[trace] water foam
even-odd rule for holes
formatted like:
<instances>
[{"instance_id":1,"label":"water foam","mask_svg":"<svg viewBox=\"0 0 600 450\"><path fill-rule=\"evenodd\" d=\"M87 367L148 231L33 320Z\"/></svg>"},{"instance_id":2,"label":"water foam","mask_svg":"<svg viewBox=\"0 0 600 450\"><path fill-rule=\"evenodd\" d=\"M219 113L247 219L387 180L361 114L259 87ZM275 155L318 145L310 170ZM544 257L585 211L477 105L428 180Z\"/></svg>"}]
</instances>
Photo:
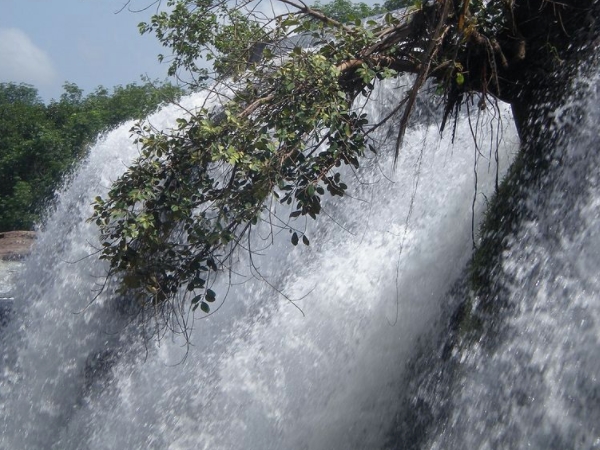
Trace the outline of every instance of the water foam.
<instances>
[{"instance_id":1,"label":"water foam","mask_svg":"<svg viewBox=\"0 0 600 450\"><path fill-rule=\"evenodd\" d=\"M384 443L395 409L405 363L417 345L418 338L432 327L440 312L440 300L464 268L471 252L472 204L475 194L477 218L493 189L497 172L493 154L475 148L467 121L462 120L454 145L447 136L440 140L436 126L417 126L408 134L396 171L391 171L391 148L379 147L379 156L371 155L354 177L350 198L326 201L318 224L308 224L311 247L292 247L286 233L255 258L256 270L241 262L220 312L194 324L189 347L181 336L166 336L159 342L142 343L134 327L125 328L125 321L111 309L108 295L92 301L106 267L92 255L99 244L95 225L86 222L93 197L103 193L137 153L126 124L101 139L60 199L40 238L34 255L28 261L18 294L21 304L8 329L12 339L5 356L0 388L1 448L109 449L120 448L193 449L319 449L378 448ZM505 128L500 148L501 174L516 145L516 136L504 107ZM157 128L169 128L181 111L171 106L149 119ZM367 105L373 115L383 114L379 107L399 92L389 86ZM203 102L203 93L187 98L187 107ZM229 281L225 275L217 292L224 292ZM487 140L489 125L477 127ZM474 172L476 161L479 168L476 194Z\"/></svg>"}]
</instances>

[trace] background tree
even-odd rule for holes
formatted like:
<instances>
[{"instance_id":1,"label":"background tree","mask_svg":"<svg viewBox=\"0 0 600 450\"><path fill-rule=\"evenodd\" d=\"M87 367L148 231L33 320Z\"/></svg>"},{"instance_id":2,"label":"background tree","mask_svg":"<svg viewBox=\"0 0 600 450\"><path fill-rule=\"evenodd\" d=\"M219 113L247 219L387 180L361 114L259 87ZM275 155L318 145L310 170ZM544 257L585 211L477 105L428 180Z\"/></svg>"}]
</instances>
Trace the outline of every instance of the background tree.
<instances>
[{"instance_id":1,"label":"background tree","mask_svg":"<svg viewBox=\"0 0 600 450\"><path fill-rule=\"evenodd\" d=\"M35 218L35 198L41 191L46 192L47 187L44 182L46 176L52 177L60 167L60 160L56 156L58 145L52 124L48 119L45 106L37 95L37 90L27 85L1 83L0 88L0 211L0 230L19 229L28 229Z\"/></svg>"},{"instance_id":2,"label":"background tree","mask_svg":"<svg viewBox=\"0 0 600 450\"><path fill-rule=\"evenodd\" d=\"M357 167L369 146L368 136L388 120L396 124L396 157L419 91L428 79L435 83L443 105L441 129L451 120L457 120L460 108L485 108L500 99L511 103L525 148L547 132L547 111L560 100L567 81L598 35L598 1L584 5L574 0L558 3L547 0L481 1L429 0L396 16L388 14L382 20L350 25L296 0L279 0L289 11L271 18L260 12L260 5L247 1L233 4L208 0L168 1L169 10L153 16L150 23L141 25L142 32L154 32L163 45L172 50L171 74L187 71L204 84L212 78L210 72L197 66L198 57L227 58L219 49L248 48L248 42L224 43L220 29L238 13L261 26L267 42L260 64L250 65L242 80L228 85L224 79L211 88L223 98L222 110L201 109L178 121L180 127L171 134L155 133L150 127L135 128L142 155L115 184L105 198L97 198L93 220L99 225L103 244L101 257L110 263L109 275L122 276L122 286L138 303L168 317L188 306L208 312L216 294L209 287L214 273L227 265L237 248L251 249L249 236L259 220L269 220L275 229L289 230L293 245L310 241L293 219L303 216L314 218L320 213L322 195L344 195L347 187L338 168L343 165ZM401 73L415 74L406 95L381 122L374 123L352 105L359 95L369 96L377 84ZM291 206L289 218L273 216L269 203L280 202ZM304 35L313 40L311 48L290 45Z\"/></svg>"},{"instance_id":3,"label":"background tree","mask_svg":"<svg viewBox=\"0 0 600 450\"><path fill-rule=\"evenodd\" d=\"M180 89L169 84L157 84L147 81L141 85L133 84L115 87L112 93L102 87L85 97L82 90L75 83L65 83L64 92L58 101L53 101L46 105L41 101L35 88L26 84L0 83L0 231L20 229L31 229L40 216L45 204L50 200L64 177L85 154L89 144L95 140L100 132L116 126L126 120L143 118L163 102L177 98L181 93Z\"/></svg>"},{"instance_id":4,"label":"background tree","mask_svg":"<svg viewBox=\"0 0 600 450\"><path fill-rule=\"evenodd\" d=\"M341 23L354 23L355 20L377 15L387 11L377 3L372 6L370 6L362 2L358 3L354 3L349 0L335 0L323 4L319 1L316 1L310 8L321 11L325 15Z\"/></svg>"},{"instance_id":5,"label":"background tree","mask_svg":"<svg viewBox=\"0 0 600 450\"><path fill-rule=\"evenodd\" d=\"M413 6L417 6L418 2L419 1L413 0L386 0L383 5L383 8L388 11L392 11L400 9L407 8Z\"/></svg>"}]
</instances>

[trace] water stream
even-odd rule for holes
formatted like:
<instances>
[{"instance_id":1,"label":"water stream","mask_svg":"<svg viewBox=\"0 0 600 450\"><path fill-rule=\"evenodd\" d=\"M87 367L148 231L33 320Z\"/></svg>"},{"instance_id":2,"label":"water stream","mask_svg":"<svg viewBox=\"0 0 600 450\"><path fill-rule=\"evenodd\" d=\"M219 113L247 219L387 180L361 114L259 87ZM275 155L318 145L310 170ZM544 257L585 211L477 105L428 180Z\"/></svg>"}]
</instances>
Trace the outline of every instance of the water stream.
<instances>
[{"instance_id":1,"label":"water stream","mask_svg":"<svg viewBox=\"0 0 600 450\"><path fill-rule=\"evenodd\" d=\"M94 255L99 243L95 226L87 222L93 197L103 193L137 153L126 124L101 138L61 196L19 278L11 321L1 329L0 414L0 449L375 449L393 446L393 435L410 431L398 427L399 408L411 407L432 379L414 386L412 360L443 332L449 311L447 294L463 274L473 248L473 232L496 185L519 146L507 106L459 120L454 144L448 134L440 138L436 124L412 126L395 172L391 168L391 149L382 143L354 177L349 198L326 200L318 223L309 223L310 247L292 247L285 232L255 258L256 269L242 256L233 276L223 275L215 291L228 293L219 311L206 319L199 313L189 337L165 332L160 341L143 341L140 330L120 314L110 291L95 298L106 268ZM477 346L458 356L457 373L445 388L443 423L429 425L428 438L418 442L428 448L596 448L600 418L598 268L600 262L596 157L591 151L599 121L595 109L585 120L586 132L567 143L575 170L556 170L547 193L536 194L540 220L526 225L512 236L504 267L513 305L504 336L493 354ZM400 94L395 86L386 86L366 106L372 117L383 114L391 98ZM171 105L148 119L155 127L168 129L182 113ZM187 109L204 102L205 92L184 99ZM589 82L589 90L596 96L595 82Z\"/></svg>"}]
</instances>

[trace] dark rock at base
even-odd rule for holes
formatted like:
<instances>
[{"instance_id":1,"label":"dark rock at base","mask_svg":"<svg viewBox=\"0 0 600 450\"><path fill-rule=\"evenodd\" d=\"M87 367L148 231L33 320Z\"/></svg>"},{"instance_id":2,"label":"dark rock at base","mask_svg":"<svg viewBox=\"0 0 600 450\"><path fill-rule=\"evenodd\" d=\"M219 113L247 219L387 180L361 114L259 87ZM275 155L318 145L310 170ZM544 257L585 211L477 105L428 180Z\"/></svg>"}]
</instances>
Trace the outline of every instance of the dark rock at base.
<instances>
[{"instance_id":1,"label":"dark rock at base","mask_svg":"<svg viewBox=\"0 0 600 450\"><path fill-rule=\"evenodd\" d=\"M10 231L8 232L0 232L0 260L11 261L21 260L29 254L36 237L36 233L33 231Z\"/></svg>"},{"instance_id":2,"label":"dark rock at base","mask_svg":"<svg viewBox=\"0 0 600 450\"><path fill-rule=\"evenodd\" d=\"M11 311L12 313L13 300L9 298L0 298L0 330L8 324L10 317Z\"/></svg>"}]
</instances>

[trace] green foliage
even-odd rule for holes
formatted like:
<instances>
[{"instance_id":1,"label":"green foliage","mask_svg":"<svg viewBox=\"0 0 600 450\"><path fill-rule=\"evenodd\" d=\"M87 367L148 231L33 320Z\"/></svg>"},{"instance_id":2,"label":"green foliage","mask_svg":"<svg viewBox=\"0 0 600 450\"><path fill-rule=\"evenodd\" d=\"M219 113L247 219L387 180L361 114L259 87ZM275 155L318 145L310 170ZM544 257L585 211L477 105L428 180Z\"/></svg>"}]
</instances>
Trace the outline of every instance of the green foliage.
<instances>
[{"instance_id":1,"label":"green foliage","mask_svg":"<svg viewBox=\"0 0 600 450\"><path fill-rule=\"evenodd\" d=\"M321 200L324 195L343 196L347 188L339 170L343 164L357 168L367 146L366 134L368 122L366 115L352 109L355 95L369 95L376 81L396 76L398 71L380 62L382 56L357 58L365 49L375 46L386 28L398 24L390 15L383 25L371 24L346 27L342 23L376 12L363 4L354 5L346 0L337 0L329 5L317 5L323 12L299 6L299 13L280 16L268 23L241 11L241 5L231 6L206 0L168 1L171 10L154 15L149 24L140 24L141 33L154 32L162 43L174 52L169 72L188 71L200 86L211 74L196 64L200 57L215 61L217 77L247 69L244 79L224 90L230 101L218 112L202 109L178 121L180 127L173 133L155 133L152 129L136 126L132 130L141 146L141 155L121 178L115 181L106 198L96 198L92 220L99 226L103 245L100 258L109 261L109 273L122 275L121 289L137 299L137 303L152 308L175 301L178 292L187 292L183 300L207 313L214 294L208 288L210 279L247 238L259 220L270 220L274 228L289 229L292 245L310 244L308 236L294 225L294 218L305 216L315 219L321 211ZM266 49L260 64L248 65L245 52L255 44L278 41L296 33L309 34L323 42L318 51L295 48L283 59L276 57L276 46ZM276 202L290 206L289 218L279 217L267 205Z\"/></svg>"},{"instance_id":2,"label":"green foliage","mask_svg":"<svg viewBox=\"0 0 600 450\"><path fill-rule=\"evenodd\" d=\"M109 275L120 275L122 289L153 314L165 307L169 313L187 310L183 305L206 312L215 295L208 289L216 272L227 266L238 246L252 251L250 235L260 220L269 221L272 230L289 230L293 246L310 241L293 219L320 215L323 195L345 195L347 186L339 168L344 164L356 168L369 145L367 135L387 121L397 125L396 153L400 145L420 89L429 78L436 81L444 112L441 127L465 104L473 106L476 94L481 108L491 96L517 99L523 94L508 68L522 71L524 54L519 46L531 22L513 14L513 2L458 2L443 0L417 2L401 19L387 13L380 22L359 19L374 12L373 8L340 0L311 7L294 0L278 0L288 11L271 18L262 8L260 1L168 0L167 9L154 15L148 24L140 24L141 33L153 32L172 53L170 71L195 81L194 88L218 81L211 89L226 101L220 110L200 109L179 120L175 132L158 132L144 127L133 127L142 155L113 185L106 198L96 198L92 220L100 227L102 245L101 258L109 261ZM352 106L358 95L369 96L377 84L402 72L414 73L413 85L382 122L370 125L368 117ZM265 47L260 63L247 64L257 43ZM289 48L300 38L312 39L317 49ZM277 216L274 206L278 202L289 207L288 217ZM215 61L216 74L201 66L200 59ZM388 9L408 6L414 2L386 2ZM545 9L549 24L563 23ZM539 9L532 7L531 14L539 14Z\"/></svg>"},{"instance_id":3,"label":"green foliage","mask_svg":"<svg viewBox=\"0 0 600 450\"><path fill-rule=\"evenodd\" d=\"M334 0L324 4L317 0L311 7L320 11L329 17L341 23L353 23L357 20L384 13L387 9L382 7L377 3L372 6L370 6L362 2L358 3L354 3L350 0Z\"/></svg>"},{"instance_id":4,"label":"green foliage","mask_svg":"<svg viewBox=\"0 0 600 450\"><path fill-rule=\"evenodd\" d=\"M143 301L149 298L154 306L173 296L183 284L191 291L205 287L208 278L239 243L243 236L267 212L265 202L270 199L293 206L291 217L307 215L315 219L321 209L321 197L327 191L332 195L343 195L347 187L333 170L343 164L358 166L358 158L365 152L364 117L350 110L350 102L339 86L337 68L323 56L298 49L288 62L269 75L270 96L277 98L277 103L266 108L257 107L250 115L241 97L227 105L218 119L204 109L187 119L180 119L178 131L172 135L152 134L150 129L134 127L143 154L122 178L116 181L106 199L97 198L93 219L100 228L105 245L101 257L110 261L112 271L126 273L126 289L136 288ZM297 244L300 231L293 230L292 243ZM304 84L318 87L317 91L298 88ZM303 242L308 245L308 238L303 235Z\"/></svg>"},{"instance_id":5,"label":"green foliage","mask_svg":"<svg viewBox=\"0 0 600 450\"><path fill-rule=\"evenodd\" d=\"M52 127L46 115L46 108L37 95L37 91L32 86L1 83L0 88L0 212L0 231L18 228L29 228L35 211L34 199L41 193L47 194L46 176L52 177L60 163L52 158L57 155Z\"/></svg>"},{"instance_id":6,"label":"green foliage","mask_svg":"<svg viewBox=\"0 0 600 450\"><path fill-rule=\"evenodd\" d=\"M87 147L96 137L100 131L113 127L128 119L144 117L164 101L180 96L180 90L168 84L155 86L147 80L143 85L132 84L114 88L112 95L104 88L100 87L90 95L84 96L82 90L73 83L65 83L64 91L59 100L46 105L39 99L36 89L26 84L0 83L0 231L20 229L31 229L43 206L52 196L64 176L85 153Z\"/></svg>"},{"instance_id":7,"label":"green foliage","mask_svg":"<svg viewBox=\"0 0 600 450\"><path fill-rule=\"evenodd\" d=\"M251 20L237 11L232 11L228 16L228 22L224 24L220 24L214 37L215 53L208 53L207 60L214 59L213 66L217 74L224 76L229 76L236 75L246 70L252 60L256 57L253 53L255 46L266 43L268 38L267 34L258 22Z\"/></svg>"},{"instance_id":8,"label":"green foliage","mask_svg":"<svg viewBox=\"0 0 600 450\"><path fill-rule=\"evenodd\" d=\"M292 245L311 243L308 236L294 225L294 218L306 216L315 219L321 211L323 195L344 196L347 187L338 169L344 164L357 168L366 148L366 115L352 109L353 98L362 92L367 96L375 80L396 76L396 71L372 61L356 62L359 77L343 78L341 65L359 50L376 43L378 28L347 28L338 25L304 20L302 16L289 15L283 21L280 17L269 39L301 31L332 40L318 50L294 49L283 61L267 51L261 64L249 67L243 81L224 90L231 100L219 111L201 109L178 121L178 129L172 133L155 133L151 128L138 126L131 129L141 147L141 155L123 176L114 183L106 198L96 198L92 220L99 226L103 245L101 257L109 262L111 274L122 274L122 288L140 304L153 310L176 299L177 292L186 292L182 301L188 301L192 309L207 312L214 296L209 289L210 281L239 245L243 244L260 220L270 220L273 229L289 229ZM194 35L205 41L179 43L173 69L198 69L191 63L205 45L216 49L222 37L201 34L204 26L217 27L211 12L220 13L221 4L210 10L207 4L189 1L178 3L171 16L161 13L151 20L160 39ZM276 202L290 206L289 217L278 217L267 205ZM241 33L239 39L232 36L229 49L247 48L246 35ZM193 19L185 20L181 8L186 3ZM189 29L200 26L193 21L206 16L207 20L196 32Z\"/></svg>"},{"instance_id":9,"label":"green foliage","mask_svg":"<svg viewBox=\"0 0 600 450\"><path fill-rule=\"evenodd\" d=\"M383 5L384 8L388 11L392 11L396 10L410 7L415 5L420 0L386 0Z\"/></svg>"},{"instance_id":10,"label":"green foliage","mask_svg":"<svg viewBox=\"0 0 600 450\"><path fill-rule=\"evenodd\" d=\"M191 73L197 74L196 81L201 82L208 77L206 69L197 67L197 60L202 57L204 52L210 51L206 44L213 43L212 38L218 31L218 21L224 11L224 7L213 10L209 7L213 4L211 0L203 0L184 2L170 0L166 3L168 8L172 8L170 12L163 11L152 16L150 23L139 23L139 30L141 34L153 32L164 47L170 48L173 53L172 60L167 73L172 76L177 74L178 69L182 68ZM158 58L161 62L166 58L161 53Z\"/></svg>"},{"instance_id":11,"label":"green foliage","mask_svg":"<svg viewBox=\"0 0 600 450\"><path fill-rule=\"evenodd\" d=\"M265 42L267 34L259 20L254 19L252 14L243 13L236 7L229 8L225 3L214 3L210 0L189 0L185 1L169 0L166 7L173 8L168 12L164 11L153 15L149 23L139 23L139 29L142 34L153 32L162 44L173 51L172 56L159 55L159 62L170 58L169 75L174 76L182 71L192 75L194 89L202 86L204 81L212 77L207 68L200 64L200 60L212 61L215 74L222 77L234 75L246 69L248 63L252 58L255 44Z\"/></svg>"}]
</instances>

